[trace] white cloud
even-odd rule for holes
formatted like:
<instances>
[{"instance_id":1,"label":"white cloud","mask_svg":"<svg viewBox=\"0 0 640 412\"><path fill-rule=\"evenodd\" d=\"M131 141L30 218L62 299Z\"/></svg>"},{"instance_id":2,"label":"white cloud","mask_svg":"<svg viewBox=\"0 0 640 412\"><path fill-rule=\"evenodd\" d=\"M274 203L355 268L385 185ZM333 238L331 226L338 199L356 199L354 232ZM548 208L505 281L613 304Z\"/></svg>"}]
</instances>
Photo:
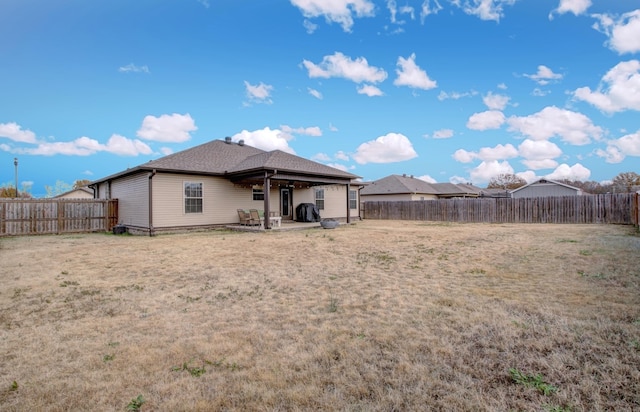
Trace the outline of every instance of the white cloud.
<instances>
[{"instance_id":1,"label":"white cloud","mask_svg":"<svg viewBox=\"0 0 640 412\"><path fill-rule=\"evenodd\" d=\"M424 176L419 176L416 178L424 181L428 183L437 183L437 180L428 175L422 175Z\"/></svg>"},{"instance_id":2,"label":"white cloud","mask_svg":"<svg viewBox=\"0 0 640 412\"><path fill-rule=\"evenodd\" d=\"M355 161L360 164L375 163L389 163L403 161L418 157L414 149L410 140L404 135L397 133L388 133L387 135L381 136L374 140L362 144L357 148L356 153L352 156Z\"/></svg>"},{"instance_id":3,"label":"white cloud","mask_svg":"<svg viewBox=\"0 0 640 412\"><path fill-rule=\"evenodd\" d=\"M477 154L474 152L467 151L463 149L459 149L455 151L452 157L457 161L463 163L469 163L473 161L473 160L477 158Z\"/></svg>"},{"instance_id":4,"label":"white cloud","mask_svg":"<svg viewBox=\"0 0 640 412\"><path fill-rule=\"evenodd\" d=\"M563 14L569 12L570 12L577 16L586 12L586 11L592 4L591 0L561 0L558 8L551 12L548 16L550 20L553 19L553 13Z\"/></svg>"},{"instance_id":5,"label":"white cloud","mask_svg":"<svg viewBox=\"0 0 640 412\"><path fill-rule=\"evenodd\" d=\"M194 120L188 113L183 115L174 113L170 115L164 114L159 117L148 115L144 117L141 127L137 132L137 136L143 139L147 140L163 142L184 142L190 140L191 137L190 132L197 130Z\"/></svg>"},{"instance_id":6,"label":"white cloud","mask_svg":"<svg viewBox=\"0 0 640 412\"><path fill-rule=\"evenodd\" d=\"M562 155L562 150L554 143L547 140L540 140L538 141L526 139L518 146L518 154L528 160L539 160L552 159Z\"/></svg>"},{"instance_id":7,"label":"white cloud","mask_svg":"<svg viewBox=\"0 0 640 412\"><path fill-rule=\"evenodd\" d=\"M543 90L539 88L535 88L532 92L531 94L536 97L543 97L549 94L551 92L547 90Z\"/></svg>"},{"instance_id":8,"label":"white cloud","mask_svg":"<svg viewBox=\"0 0 640 412\"><path fill-rule=\"evenodd\" d=\"M416 65L415 60L416 56L414 52L406 59L402 57L398 58L397 63L398 69L395 70L398 77L394 80L394 85L399 86L405 86L427 90L437 87L437 83L429 78L426 72Z\"/></svg>"},{"instance_id":9,"label":"white cloud","mask_svg":"<svg viewBox=\"0 0 640 412\"><path fill-rule=\"evenodd\" d=\"M281 125L280 127L283 132L287 134L294 134L312 136L317 137L322 136L322 132L320 128L316 126L312 127L300 128L293 128L289 126L285 125Z\"/></svg>"},{"instance_id":10,"label":"white cloud","mask_svg":"<svg viewBox=\"0 0 640 412\"><path fill-rule=\"evenodd\" d=\"M311 161L312 160L320 162L327 162L331 160L331 157L325 153L317 153L311 157Z\"/></svg>"},{"instance_id":11,"label":"white cloud","mask_svg":"<svg viewBox=\"0 0 640 412\"><path fill-rule=\"evenodd\" d=\"M210 6L209 0L196 0L206 8L208 9Z\"/></svg>"},{"instance_id":12,"label":"white cloud","mask_svg":"<svg viewBox=\"0 0 640 412\"><path fill-rule=\"evenodd\" d=\"M430 0L424 0L422 6L421 5L420 18L422 23L424 23L425 18L430 15L433 14L437 14L441 9L442 11L442 7L438 1L439 0L433 0L433 5L432 5Z\"/></svg>"},{"instance_id":13,"label":"white cloud","mask_svg":"<svg viewBox=\"0 0 640 412\"><path fill-rule=\"evenodd\" d=\"M333 132L336 132L340 130L337 127L330 123L329 126L329 130Z\"/></svg>"},{"instance_id":14,"label":"white cloud","mask_svg":"<svg viewBox=\"0 0 640 412\"><path fill-rule=\"evenodd\" d=\"M515 172L511 166L506 160L501 162L494 160L492 161L484 161L470 172L471 179L474 183L483 182L488 182L491 178L500 174L512 174Z\"/></svg>"},{"instance_id":15,"label":"white cloud","mask_svg":"<svg viewBox=\"0 0 640 412\"><path fill-rule=\"evenodd\" d=\"M481 148L478 153L477 156L480 160L485 161L490 161L507 159L516 157L518 155L518 151L513 145L509 144L503 145L499 144L492 148L488 147Z\"/></svg>"},{"instance_id":16,"label":"white cloud","mask_svg":"<svg viewBox=\"0 0 640 412\"><path fill-rule=\"evenodd\" d=\"M541 85L546 85L555 80L559 80L563 78L563 75L555 73L549 68L543 65L539 65L537 73L533 74L524 74L524 76L529 78L535 81Z\"/></svg>"},{"instance_id":17,"label":"white cloud","mask_svg":"<svg viewBox=\"0 0 640 412\"><path fill-rule=\"evenodd\" d=\"M523 160L522 163L529 168L534 170L549 169L554 168L558 166L558 162L552 159L543 159L539 160Z\"/></svg>"},{"instance_id":18,"label":"white cloud","mask_svg":"<svg viewBox=\"0 0 640 412\"><path fill-rule=\"evenodd\" d=\"M575 98L585 101L595 106L602 111L612 113L627 110L640 110L640 61L635 60L624 62L620 62L605 74L597 91L593 91L588 87L583 87L575 90L574 94Z\"/></svg>"},{"instance_id":19,"label":"white cloud","mask_svg":"<svg viewBox=\"0 0 640 412\"><path fill-rule=\"evenodd\" d=\"M87 156L99 152L109 152L117 155L132 156L136 156L140 154L151 154L152 150L146 143L136 139L134 140L115 134L110 137L107 144L101 144L96 140L84 136L69 142L40 142L36 148L30 148L20 149L19 152L27 154L49 156L61 154L66 155Z\"/></svg>"},{"instance_id":20,"label":"white cloud","mask_svg":"<svg viewBox=\"0 0 640 412\"><path fill-rule=\"evenodd\" d=\"M21 126L14 122L8 123L0 123L0 137L8 138L16 142L27 143L37 143L36 135L32 131L28 130L23 130Z\"/></svg>"},{"instance_id":21,"label":"white cloud","mask_svg":"<svg viewBox=\"0 0 640 412\"><path fill-rule=\"evenodd\" d=\"M433 132L432 138L437 139L443 139L450 138L454 135L454 131L451 129L440 129Z\"/></svg>"},{"instance_id":22,"label":"white cloud","mask_svg":"<svg viewBox=\"0 0 640 412\"><path fill-rule=\"evenodd\" d=\"M475 113L471 115L467 122L467 128L474 130L482 130L496 129L500 128L505 121L505 115L500 111L491 110L479 113Z\"/></svg>"},{"instance_id":23,"label":"white cloud","mask_svg":"<svg viewBox=\"0 0 640 412\"><path fill-rule=\"evenodd\" d=\"M470 97L474 96L478 94L478 92L474 90L471 91L459 93L461 92L447 92L441 91L438 96L438 100L442 100L441 101L449 99L457 100L464 97Z\"/></svg>"},{"instance_id":24,"label":"white cloud","mask_svg":"<svg viewBox=\"0 0 640 412\"><path fill-rule=\"evenodd\" d=\"M491 110L496 110L500 111L505 109L510 99L510 97L504 95L496 94L490 92L485 96L483 97L483 101L486 106Z\"/></svg>"},{"instance_id":25,"label":"white cloud","mask_svg":"<svg viewBox=\"0 0 640 412\"><path fill-rule=\"evenodd\" d=\"M350 158L349 155L342 151L338 151L334 156L337 160L347 161L351 159Z\"/></svg>"},{"instance_id":26,"label":"white cloud","mask_svg":"<svg viewBox=\"0 0 640 412\"><path fill-rule=\"evenodd\" d=\"M123 136L114 133L109 139L103 150L117 155L128 156L136 156L140 154L151 154L152 152L151 148L145 143L137 139L129 139Z\"/></svg>"},{"instance_id":27,"label":"white cloud","mask_svg":"<svg viewBox=\"0 0 640 412\"><path fill-rule=\"evenodd\" d=\"M169 155L174 153L173 149L166 147L161 147L159 150L164 156Z\"/></svg>"},{"instance_id":28,"label":"white cloud","mask_svg":"<svg viewBox=\"0 0 640 412\"><path fill-rule=\"evenodd\" d=\"M515 175L523 179L528 183L531 183L539 179L539 177L533 171L529 170L528 171L515 173Z\"/></svg>"},{"instance_id":29,"label":"white cloud","mask_svg":"<svg viewBox=\"0 0 640 412\"><path fill-rule=\"evenodd\" d=\"M576 165L570 166L563 164L559 165L553 172L545 176L546 178L554 180L562 180L564 179L578 181L587 181L591 174L590 170L586 168L579 163L574 164Z\"/></svg>"},{"instance_id":30,"label":"white cloud","mask_svg":"<svg viewBox=\"0 0 640 412\"><path fill-rule=\"evenodd\" d=\"M478 16L481 20L488 20L499 21L504 15L503 6L508 5L512 5L517 1L515 0L450 0L453 4L463 9L466 14Z\"/></svg>"},{"instance_id":31,"label":"white cloud","mask_svg":"<svg viewBox=\"0 0 640 412\"><path fill-rule=\"evenodd\" d=\"M119 67L118 71L122 73L150 73L149 67L145 65L143 66L136 66L136 65L132 63L128 64L129 65Z\"/></svg>"},{"instance_id":32,"label":"white cloud","mask_svg":"<svg viewBox=\"0 0 640 412\"><path fill-rule=\"evenodd\" d=\"M246 81L244 81L247 96L251 102L271 104L272 102L271 97L271 93L274 89L273 86L265 84L261 82L257 85L253 85Z\"/></svg>"},{"instance_id":33,"label":"white cloud","mask_svg":"<svg viewBox=\"0 0 640 412\"><path fill-rule=\"evenodd\" d=\"M509 144L504 145L499 144L494 147L486 147L482 148L477 152L472 152L461 149L457 150L452 157L457 161L463 163L469 163L477 159L481 160L484 162L489 162L517 157L518 155L518 151L513 145Z\"/></svg>"},{"instance_id":34,"label":"white cloud","mask_svg":"<svg viewBox=\"0 0 640 412\"><path fill-rule=\"evenodd\" d=\"M232 141L237 142L242 139L246 144L266 151L279 150L289 153L295 154L295 151L289 146L288 142L292 137L291 135L277 129L271 130L268 126L263 129L252 131L244 130L232 136Z\"/></svg>"},{"instance_id":35,"label":"white cloud","mask_svg":"<svg viewBox=\"0 0 640 412\"><path fill-rule=\"evenodd\" d=\"M318 27L318 25L306 19L303 22L303 26L306 30L308 34L311 34L315 32Z\"/></svg>"},{"instance_id":36,"label":"white cloud","mask_svg":"<svg viewBox=\"0 0 640 412\"><path fill-rule=\"evenodd\" d=\"M383 96L384 94L378 87L371 85L363 85L357 88L357 93L360 94L364 94L370 97L379 96Z\"/></svg>"},{"instance_id":37,"label":"white cloud","mask_svg":"<svg viewBox=\"0 0 640 412\"><path fill-rule=\"evenodd\" d=\"M349 57L339 52L337 52L332 55L324 56L321 63L315 64L307 60L303 60L304 67L308 70L308 74L310 78L343 78L358 83L366 82L375 83L383 81L387 78L387 73L382 69L369 65L365 57L360 57L353 60Z\"/></svg>"},{"instance_id":38,"label":"white cloud","mask_svg":"<svg viewBox=\"0 0 640 412\"><path fill-rule=\"evenodd\" d=\"M327 163L326 165L334 168L340 170L347 172L348 171L348 167L344 165L336 163Z\"/></svg>"},{"instance_id":39,"label":"white cloud","mask_svg":"<svg viewBox=\"0 0 640 412\"><path fill-rule=\"evenodd\" d=\"M603 33L609 37L608 46L620 54L640 52L640 8L636 10L626 13L616 20L614 17L604 14L594 14L592 17L600 20L593 25L593 28Z\"/></svg>"},{"instance_id":40,"label":"white cloud","mask_svg":"<svg viewBox=\"0 0 640 412\"><path fill-rule=\"evenodd\" d=\"M608 142L608 145L606 150L597 149L596 154L601 157L605 158L605 161L609 163L620 163L627 156L640 157L640 130L635 133L626 135L618 139L612 140Z\"/></svg>"},{"instance_id":41,"label":"white cloud","mask_svg":"<svg viewBox=\"0 0 640 412\"><path fill-rule=\"evenodd\" d=\"M415 20L415 11L413 7L407 5L401 6L398 10L397 4L395 0L387 0L387 7L391 15L390 19L392 23L397 24L403 24L406 22L403 20L398 20L398 14L404 14L408 15L411 20Z\"/></svg>"},{"instance_id":42,"label":"white cloud","mask_svg":"<svg viewBox=\"0 0 640 412\"><path fill-rule=\"evenodd\" d=\"M321 100L323 99L323 97L322 93L317 90L309 88L308 89L309 94L318 99Z\"/></svg>"},{"instance_id":43,"label":"white cloud","mask_svg":"<svg viewBox=\"0 0 640 412\"><path fill-rule=\"evenodd\" d=\"M505 90L508 88L506 84L505 83L501 83L497 85L498 89Z\"/></svg>"},{"instance_id":44,"label":"white cloud","mask_svg":"<svg viewBox=\"0 0 640 412\"><path fill-rule=\"evenodd\" d=\"M601 138L603 131L600 127L594 125L588 117L580 113L558 108L554 106L549 106L532 115L522 117L512 116L507 119L510 131L518 132L535 140L546 140L558 135L562 140L573 145L583 145L589 143L592 138L596 140Z\"/></svg>"},{"instance_id":45,"label":"white cloud","mask_svg":"<svg viewBox=\"0 0 640 412\"><path fill-rule=\"evenodd\" d=\"M300 9L304 17L309 18L313 18L323 16L328 23L334 22L340 24L345 32L350 32L354 23L353 16L360 17L374 16L375 5L370 1L366 0L290 0L292 4Z\"/></svg>"}]
</instances>

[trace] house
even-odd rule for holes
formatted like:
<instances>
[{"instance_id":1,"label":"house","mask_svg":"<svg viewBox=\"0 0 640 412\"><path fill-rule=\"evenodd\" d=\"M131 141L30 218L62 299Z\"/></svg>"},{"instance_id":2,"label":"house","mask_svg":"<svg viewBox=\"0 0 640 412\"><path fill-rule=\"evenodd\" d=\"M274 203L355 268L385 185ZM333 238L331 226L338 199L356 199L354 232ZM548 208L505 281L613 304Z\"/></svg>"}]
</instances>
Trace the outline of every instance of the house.
<instances>
[{"instance_id":1,"label":"house","mask_svg":"<svg viewBox=\"0 0 640 412\"><path fill-rule=\"evenodd\" d=\"M322 217L349 221L359 216L358 182L359 176L278 150L266 151L227 138L223 140L216 140L160 158L95 181L89 185L95 190L95 198L118 199L119 223L133 232L153 234L159 231L193 228L204 228L239 223L237 209L258 209L264 211L264 228L272 228L270 216L279 215L283 222L295 220L295 207L302 203L312 203L316 205Z\"/></svg>"},{"instance_id":2,"label":"house","mask_svg":"<svg viewBox=\"0 0 640 412\"><path fill-rule=\"evenodd\" d=\"M485 188L480 191L479 197L484 198L509 198L512 196L511 195L508 189L496 188Z\"/></svg>"},{"instance_id":3,"label":"house","mask_svg":"<svg viewBox=\"0 0 640 412\"><path fill-rule=\"evenodd\" d=\"M360 194L362 201L389 201L428 200L444 198L461 197L477 197L481 189L471 185L464 185L448 183L430 183L405 174L399 175L394 174L375 181L365 186L360 190Z\"/></svg>"},{"instance_id":4,"label":"house","mask_svg":"<svg viewBox=\"0 0 640 412\"><path fill-rule=\"evenodd\" d=\"M53 197L55 199L91 199L94 197L94 193L92 189L86 186L81 186L83 187L76 188L61 194Z\"/></svg>"},{"instance_id":5,"label":"house","mask_svg":"<svg viewBox=\"0 0 640 412\"><path fill-rule=\"evenodd\" d=\"M550 197L555 196L578 196L583 194L582 189L549 179L543 178L513 190L510 192L512 198Z\"/></svg>"}]
</instances>

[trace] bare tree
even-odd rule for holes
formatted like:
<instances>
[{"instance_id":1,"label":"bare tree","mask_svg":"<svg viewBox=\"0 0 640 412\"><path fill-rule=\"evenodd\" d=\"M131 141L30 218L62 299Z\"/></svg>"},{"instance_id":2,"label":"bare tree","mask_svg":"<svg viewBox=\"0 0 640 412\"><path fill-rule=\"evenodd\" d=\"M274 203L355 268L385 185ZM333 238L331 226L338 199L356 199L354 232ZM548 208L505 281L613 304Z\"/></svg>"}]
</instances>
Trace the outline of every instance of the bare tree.
<instances>
[{"instance_id":1,"label":"bare tree","mask_svg":"<svg viewBox=\"0 0 640 412\"><path fill-rule=\"evenodd\" d=\"M623 172L615 176L613 180L613 185L618 192L632 192L635 186L640 186L640 175L634 172Z\"/></svg>"},{"instance_id":2,"label":"bare tree","mask_svg":"<svg viewBox=\"0 0 640 412\"><path fill-rule=\"evenodd\" d=\"M487 187L487 188L492 189L497 189L512 190L523 186L527 184L527 183L524 179L513 174L505 173L497 175L491 178Z\"/></svg>"}]
</instances>

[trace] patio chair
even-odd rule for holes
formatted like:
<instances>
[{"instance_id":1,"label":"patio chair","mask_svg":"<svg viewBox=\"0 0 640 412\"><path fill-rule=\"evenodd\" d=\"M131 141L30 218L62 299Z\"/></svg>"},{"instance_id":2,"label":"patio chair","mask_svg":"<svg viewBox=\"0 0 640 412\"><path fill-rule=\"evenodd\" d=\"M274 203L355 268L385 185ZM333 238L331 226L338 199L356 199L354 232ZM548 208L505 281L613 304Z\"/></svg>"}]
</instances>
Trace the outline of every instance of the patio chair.
<instances>
[{"instance_id":1,"label":"patio chair","mask_svg":"<svg viewBox=\"0 0 640 412\"><path fill-rule=\"evenodd\" d=\"M263 228L263 221L264 221L262 217L260 217L259 211L256 209L250 209L249 213L250 213L251 225L255 224L259 225Z\"/></svg>"},{"instance_id":2,"label":"patio chair","mask_svg":"<svg viewBox=\"0 0 640 412\"><path fill-rule=\"evenodd\" d=\"M242 209L237 209L240 225L250 225L251 223L251 217L249 213Z\"/></svg>"}]
</instances>

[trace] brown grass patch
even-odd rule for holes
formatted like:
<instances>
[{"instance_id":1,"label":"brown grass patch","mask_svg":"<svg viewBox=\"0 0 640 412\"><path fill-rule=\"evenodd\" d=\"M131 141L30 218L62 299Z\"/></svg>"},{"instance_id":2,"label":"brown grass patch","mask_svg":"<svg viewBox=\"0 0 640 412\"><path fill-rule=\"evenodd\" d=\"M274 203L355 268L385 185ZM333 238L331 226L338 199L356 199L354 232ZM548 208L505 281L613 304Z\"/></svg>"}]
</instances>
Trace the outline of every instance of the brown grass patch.
<instances>
[{"instance_id":1,"label":"brown grass patch","mask_svg":"<svg viewBox=\"0 0 640 412\"><path fill-rule=\"evenodd\" d=\"M205 410L479 410L639 410L640 402L640 236L624 226L440 224L397 221L366 221L333 230L315 229L295 232L235 233L225 231L145 237L93 235L5 238L0 240L2 290L0 294L0 410L123 410L140 394L145 400L140 410L192 411ZM558 390L548 394L512 379L509 369L541 378Z\"/></svg>"}]
</instances>

